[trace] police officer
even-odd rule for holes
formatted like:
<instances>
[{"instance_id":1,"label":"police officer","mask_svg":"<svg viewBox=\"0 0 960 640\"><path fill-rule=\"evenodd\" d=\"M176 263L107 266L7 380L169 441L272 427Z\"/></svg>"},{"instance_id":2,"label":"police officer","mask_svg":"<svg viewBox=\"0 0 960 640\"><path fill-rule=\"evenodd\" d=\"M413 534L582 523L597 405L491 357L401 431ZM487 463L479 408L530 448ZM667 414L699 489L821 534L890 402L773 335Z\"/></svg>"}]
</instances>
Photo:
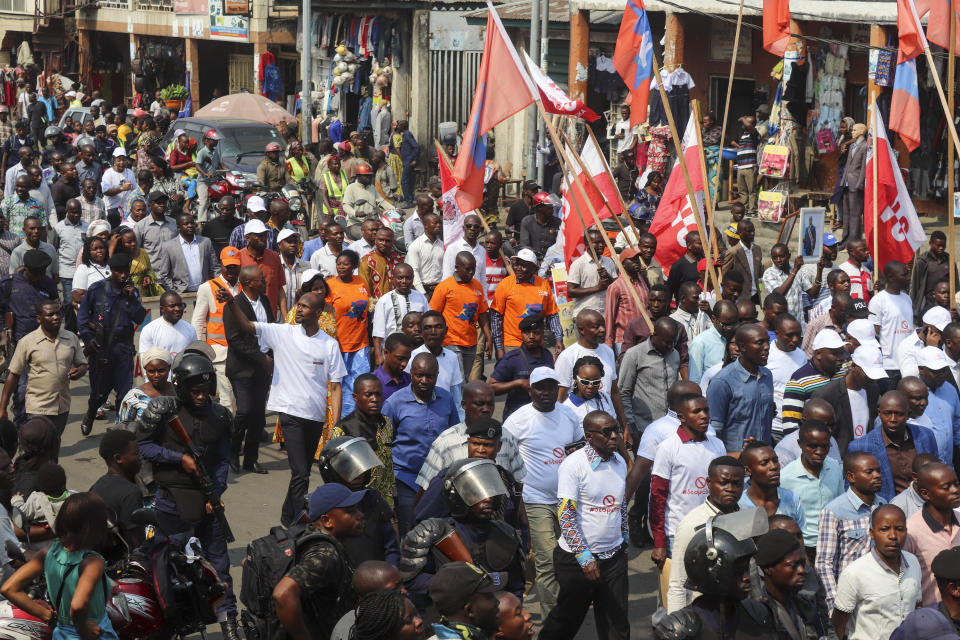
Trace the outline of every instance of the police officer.
<instances>
[{"instance_id":1,"label":"police officer","mask_svg":"<svg viewBox=\"0 0 960 640\"><path fill-rule=\"evenodd\" d=\"M375 489L368 487L372 470L384 466L365 438L357 436L339 436L332 439L325 445L318 458L318 465L324 483L336 483L344 485L352 491L366 491L358 506L364 517L363 531L359 537L345 538L342 543L355 567L368 560L386 561L395 566L401 557L394 511L383 495Z\"/></svg>"},{"instance_id":2,"label":"police officer","mask_svg":"<svg viewBox=\"0 0 960 640\"><path fill-rule=\"evenodd\" d=\"M732 640L775 640L779 637L774 630L772 619L766 607L760 602L750 598L750 560L758 550L750 536L741 539L719 526L718 518L731 516L716 516L709 519L703 529L696 533L689 544L683 558L687 574L686 588L702 594L689 606L661 618L654 626L654 637L658 640L710 639L721 638ZM737 514L748 513L752 516L759 510L751 509ZM752 531L756 535L764 532Z\"/></svg>"},{"instance_id":3,"label":"police officer","mask_svg":"<svg viewBox=\"0 0 960 640\"><path fill-rule=\"evenodd\" d=\"M786 530L774 529L759 537L756 542L757 550L755 561L763 576L760 586L760 601L767 606L779 636L787 638L791 637L818 638L828 635L829 626L822 624L826 611L820 611L816 595L803 590L807 572L805 549L799 540Z\"/></svg>"},{"instance_id":4,"label":"police officer","mask_svg":"<svg viewBox=\"0 0 960 640\"><path fill-rule=\"evenodd\" d=\"M470 561L487 571L507 574L504 589L521 598L524 587L524 551L518 531L503 521L492 518L507 492L495 463L487 459L467 459L455 462L444 474L443 494L449 505L451 517L427 519L417 525L404 536L399 567L406 580L407 587L416 605L422 609L425 602L428 584L439 567L450 561ZM460 551L452 551L451 545Z\"/></svg>"},{"instance_id":5,"label":"police officer","mask_svg":"<svg viewBox=\"0 0 960 640\"><path fill-rule=\"evenodd\" d=\"M257 168L257 179L264 187L268 191L279 191L288 181L288 174L286 165L279 160L281 149L280 144L276 142L269 142L265 148L265 157L260 163Z\"/></svg>"},{"instance_id":6,"label":"police officer","mask_svg":"<svg viewBox=\"0 0 960 640\"><path fill-rule=\"evenodd\" d=\"M81 423L81 434L89 435L98 409L108 397L111 389L115 390L118 405L132 385L135 351L133 341L136 325L142 322L147 313L141 302L138 290L130 275L131 256L126 253L117 252L107 261L111 271L110 277L90 285L80 302L77 319L79 336L83 339L90 364L90 380L91 390L87 412Z\"/></svg>"},{"instance_id":7,"label":"police officer","mask_svg":"<svg viewBox=\"0 0 960 640\"><path fill-rule=\"evenodd\" d=\"M57 284L44 273L53 259L40 249L31 249L24 254L24 269L16 271L0 280L0 304L6 327L4 331L4 342L7 347L7 354L12 355L16 343L27 334L37 329L39 325L37 320L38 304L48 300L58 300ZM26 420L25 405L25 396L28 376L25 370L20 378L13 400L14 418L15 424L19 427Z\"/></svg>"},{"instance_id":8,"label":"police officer","mask_svg":"<svg viewBox=\"0 0 960 640\"><path fill-rule=\"evenodd\" d=\"M62 154L64 159L72 161L76 155L75 148L65 140L64 134L61 128L55 125L51 125L45 128L44 134L47 144L43 147L41 155L42 164L45 166L50 166L53 154L58 153Z\"/></svg>"},{"instance_id":9,"label":"police officer","mask_svg":"<svg viewBox=\"0 0 960 640\"><path fill-rule=\"evenodd\" d=\"M225 538L211 507L199 487L197 463L183 442L172 431L168 421L179 418L200 456L218 499L226 489L229 461L229 442L232 419L230 412L212 399L217 390L216 371L210 358L192 351L176 359L170 376L177 396L161 396L151 400L137 423L138 444L143 458L152 463L157 489L155 505L159 527L167 536L197 536L201 542L203 553L218 572L227 586L225 601L218 614L225 640L240 640L237 622L237 608L230 575L230 562Z\"/></svg>"}]
</instances>

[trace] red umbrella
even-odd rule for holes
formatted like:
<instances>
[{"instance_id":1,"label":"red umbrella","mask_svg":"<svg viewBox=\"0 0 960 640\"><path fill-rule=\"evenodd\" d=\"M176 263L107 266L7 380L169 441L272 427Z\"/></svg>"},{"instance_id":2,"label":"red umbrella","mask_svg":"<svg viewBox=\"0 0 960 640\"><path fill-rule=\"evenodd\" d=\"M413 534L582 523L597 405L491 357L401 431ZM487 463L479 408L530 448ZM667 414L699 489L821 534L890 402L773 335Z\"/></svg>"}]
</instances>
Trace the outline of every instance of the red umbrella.
<instances>
[{"instance_id":1,"label":"red umbrella","mask_svg":"<svg viewBox=\"0 0 960 640\"><path fill-rule=\"evenodd\" d=\"M265 97L257 94L244 92L221 97L196 112L193 116L204 118L236 118L259 121L276 126L283 121L296 124L298 120L286 110Z\"/></svg>"}]
</instances>

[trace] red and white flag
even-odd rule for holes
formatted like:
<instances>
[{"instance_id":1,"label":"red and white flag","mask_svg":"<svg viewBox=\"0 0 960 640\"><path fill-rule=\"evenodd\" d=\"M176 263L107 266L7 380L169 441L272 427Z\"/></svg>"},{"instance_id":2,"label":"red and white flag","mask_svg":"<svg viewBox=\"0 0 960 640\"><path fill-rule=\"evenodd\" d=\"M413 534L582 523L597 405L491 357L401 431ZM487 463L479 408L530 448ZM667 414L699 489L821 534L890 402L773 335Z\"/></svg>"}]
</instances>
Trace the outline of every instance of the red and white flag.
<instances>
[{"instance_id":1,"label":"red and white flag","mask_svg":"<svg viewBox=\"0 0 960 640\"><path fill-rule=\"evenodd\" d=\"M685 236L691 231L697 230L697 214L703 221L703 185L699 147L697 143L696 132L697 123L691 113L685 132L683 141L684 157L696 198L696 203L691 203L688 195L684 178L678 162L674 164L660 202L653 218L649 232L656 236L658 241L655 256L664 269L664 273L668 274L670 266L686 252Z\"/></svg>"},{"instance_id":2,"label":"red and white flag","mask_svg":"<svg viewBox=\"0 0 960 640\"><path fill-rule=\"evenodd\" d=\"M878 162L876 166L877 176L877 202L874 204L873 185L874 158L871 145L868 150L864 196L864 228L866 241L874 260L881 271L889 261L896 260L907 263L912 259L916 250L927 241L927 235L922 226L887 137L885 127L877 109L873 108L873 131L876 136ZM877 244L874 243L874 227L877 223Z\"/></svg>"},{"instance_id":3,"label":"red and white flag","mask_svg":"<svg viewBox=\"0 0 960 640\"><path fill-rule=\"evenodd\" d=\"M540 95L541 102L546 112L554 114L579 117L591 122L596 121L600 116L590 109L580 100L572 100L530 57L525 50L521 52L526 63L531 79L536 86Z\"/></svg>"},{"instance_id":4,"label":"red and white flag","mask_svg":"<svg viewBox=\"0 0 960 640\"><path fill-rule=\"evenodd\" d=\"M586 251L584 240L585 231L581 218L588 228L596 225L587 201L591 203L601 220L613 217L610 208L619 215L623 213L616 187L608 172L601 153L593 142L592 138L588 138L580 154L581 160L596 184L596 189L574 158L574 152L569 146L565 149L567 156L573 159L568 177L564 180L563 191L561 233L564 249L564 258L568 268L572 262Z\"/></svg>"},{"instance_id":5,"label":"red and white flag","mask_svg":"<svg viewBox=\"0 0 960 640\"><path fill-rule=\"evenodd\" d=\"M463 221L464 215L457 204L455 196L457 191L457 185L452 173L451 161L444 150L436 140L435 143L439 161L439 171L441 183L441 201L444 248L460 238L463 233Z\"/></svg>"}]
</instances>

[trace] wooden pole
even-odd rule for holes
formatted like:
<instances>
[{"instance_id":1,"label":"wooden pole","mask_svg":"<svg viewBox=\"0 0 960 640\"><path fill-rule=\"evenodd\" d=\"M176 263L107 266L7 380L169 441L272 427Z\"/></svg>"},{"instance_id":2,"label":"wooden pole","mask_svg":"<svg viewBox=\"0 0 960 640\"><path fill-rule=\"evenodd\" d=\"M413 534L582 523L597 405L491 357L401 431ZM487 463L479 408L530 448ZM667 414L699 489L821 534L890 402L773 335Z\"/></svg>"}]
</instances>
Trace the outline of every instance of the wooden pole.
<instances>
[{"instance_id":1,"label":"wooden pole","mask_svg":"<svg viewBox=\"0 0 960 640\"><path fill-rule=\"evenodd\" d=\"M640 234L632 219L627 205L618 189L616 191L619 202L623 210L629 224L633 231L638 242ZM586 128L590 138L597 149L601 148L591 127L588 125ZM605 168L613 183L616 184L611 168L608 163L606 157L600 154L603 159Z\"/></svg>"},{"instance_id":2,"label":"wooden pole","mask_svg":"<svg viewBox=\"0 0 960 640\"><path fill-rule=\"evenodd\" d=\"M956 146L952 138L948 145L948 210L948 251L950 258L948 267L949 275L949 287L950 297L948 307L952 309L956 307L956 272L954 266L956 260L955 245L955 216L954 211L955 177L954 159L956 152ZM955 106L955 59L956 17L954 13L953 0L949 1L950 26L949 33L948 80L949 94L947 118L950 122L954 122Z\"/></svg>"},{"instance_id":3,"label":"wooden pole","mask_svg":"<svg viewBox=\"0 0 960 640\"><path fill-rule=\"evenodd\" d=\"M742 23L744 3L744 0L740 0L733 49L727 86L720 138L720 150L718 159L717 178L717 192L719 195L719 178L722 172L723 146L725 133L728 120L734 74L737 60ZM711 239L715 237L714 220L710 220L711 234Z\"/></svg>"},{"instance_id":4,"label":"wooden pole","mask_svg":"<svg viewBox=\"0 0 960 640\"><path fill-rule=\"evenodd\" d=\"M676 124L660 74L660 67L655 52L652 57L653 72L660 94L677 153L678 161L684 178L687 194L695 214L695 219L702 244L705 248L708 242L697 204L696 196L684 156L683 139L679 136ZM711 262L707 259L707 264L705 288L709 289L711 280L715 288L719 291L719 280ZM710 185L704 185L706 189Z\"/></svg>"},{"instance_id":5,"label":"wooden pole","mask_svg":"<svg viewBox=\"0 0 960 640\"><path fill-rule=\"evenodd\" d=\"M874 219L873 224L873 282L877 283L879 258L878 253L879 246L878 241L879 214L878 203L878 151L876 126L879 122L876 100L872 101L872 152L873 156L872 169L872 177L873 215Z\"/></svg>"},{"instance_id":6,"label":"wooden pole","mask_svg":"<svg viewBox=\"0 0 960 640\"><path fill-rule=\"evenodd\" d=\"M452 173L452 166L449 158L437 140L435 138L434 142L438 155L438 159L444 163L448 170ZM505 267L509 275L514 275L514 273L511 262L504 253L501 246L499 253L501 258L504 262ZM488 224L482 215L474 214L479 218L484 229L485 233L489 233L491 230Z\"/></svg>"},{"instance_id":7,"label":"wooden pole","mask_svg":"<svg viewBox=\"0 0 960 640\"><path fill-rule=\"evenodd\" d=\"M598 213L589 199L583 186L580 182L573 181L579 189L581 195L597 226L601 231L601 235L621 276L629 282L630 276L626 271L607 234L602 232L602 227ZM569 179L570 173L567 168L570 160L566 157L565 149L552 122L548 118L541 102L536 100L537 107L546 125L556 150L565 179ZM646 306L633 286L628 286L627 288L652 334L653 324L647 311ZM576 210L585 231L587 227L576 200L571 199L571 203ZM595 255L596 262L600 267L600 262Z\"/></svg>"},{"instance_id":8,"label":"wooden pole","mask_svg":"<svg viewBox=\"0 0 960 640\"><path fill-rule=\"evenodd\" d=\"M704 243L705 256L708 264L712 263L712 256L716 254L717 249L715 241L714 218L712 199L710 192L710 185L707 174L706 153L702 138L700 124L702 120L702 116L699 101L691 100L691 106L695 121L699 125L695 127L698 146L700 150L701 162L701 175L702 181L705 186L704 193L704 201L707 212L708 227L710 235L709 242ZM722 146L721 153L718 159L718 172L720 168L720 161L722 158Z\"/></svg>"}]
</instances>

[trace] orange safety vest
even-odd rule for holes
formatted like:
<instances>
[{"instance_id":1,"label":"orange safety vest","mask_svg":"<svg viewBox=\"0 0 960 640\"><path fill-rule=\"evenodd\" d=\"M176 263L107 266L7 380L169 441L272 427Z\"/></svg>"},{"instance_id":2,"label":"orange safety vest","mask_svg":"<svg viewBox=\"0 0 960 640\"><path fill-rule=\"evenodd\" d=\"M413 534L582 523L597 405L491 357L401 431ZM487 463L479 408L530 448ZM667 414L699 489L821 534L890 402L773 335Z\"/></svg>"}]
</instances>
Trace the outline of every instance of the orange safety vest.
<instances>
[{"instance_id":1,"label":"orange safety vest","mask_svg":"<svg viewBox=\"0 0 960 640\"><path fill-rule=\"evenodd\" d=\"M206 325L206 339L209 344L217 344L225 347L228 346L225 334L225 330L223 322L223 312L225 304L218 301L216 297L216 292L218 288L226 288L223 284L217 281L217 279L213 279L208 282L211 288L216 306L216 311L208 310Z\"/></svg>"}]
</instances>

